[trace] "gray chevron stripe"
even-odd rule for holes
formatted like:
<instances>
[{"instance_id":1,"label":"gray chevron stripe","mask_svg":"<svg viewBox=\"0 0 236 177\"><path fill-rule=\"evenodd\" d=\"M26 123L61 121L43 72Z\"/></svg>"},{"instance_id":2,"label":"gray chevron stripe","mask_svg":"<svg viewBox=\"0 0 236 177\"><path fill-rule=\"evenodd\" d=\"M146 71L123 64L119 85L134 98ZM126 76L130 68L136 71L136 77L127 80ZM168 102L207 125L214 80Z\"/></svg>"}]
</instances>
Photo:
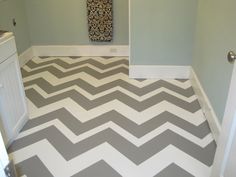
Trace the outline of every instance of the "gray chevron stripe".
<instances>
[{"instance_id":1,"label":"gray chevron stripe","mask_svg":"<svg viewBox=\"0 0 236 177\"><path fill-rule=\"evenodd\" d=\"M146 81L148 79L144 79L134 78L134 80L141 82Z\"/></svg>"},{"instance_id":2,"label":"gray chevron stripe","mask_svg":"<svg viewBox=\"0 0 236 177\"><path fill-rule=\"evenodd\" d=\"M37 57L43 60L44 59L52 58L52 56L39 56ZM81 56L66 56L72 59L76 59L83 58ZM53 58L57 57L58 58L65 58L63 57L57 56L53 56ZM34 59L34 58L33 57L33 59Z\"/></svg>"},{"instance_id":3,"label":"gray chevron stripe","mask_svg":"<svg viewBox=\"0 0 236 177\"><path fill-rule=\"evenodd\" d=\"M103 85L99 87L95 87L88 82L84 80L80 79L78 79L71 81L55 86L52 85L47 81L42 78L40 78L30 81L24 83L25 87L32 85L37 85L41 88L47 93L49 94L75 85L77 85L91 94L94 95L105 91L118 86L127 90L139 96L142 96L157 89L161 88L165 88L187 97L193 96L194 94L192 87L186 88L188 89L183 89L175 85L170 83L163 80L160 80L142 88L139 88L125 81L121 80L117 80Z\"/></svg>"},{"instance_id":4,"label":"gray chevron stripe","mask_svg":"<svg viewBox=\"0 0 236 177\"><path fill-rule=\"evenodd\" d=\"M78 143L74 144L68 139L55 127L51 126L30 135L14 141L8 150L10 153L35 143L41 140L46 139L50 142L67 161L105 142L109 143L111 145L128 158L138 165L145 161L171 144L176 147L205 164L205 165L210 166L212 165L216 147L214 140L204 148L201 147L193 143L179 135L175 133L170 130L167 130L158 136L157 136L148 142L139 147L137 147L111 129L107 129L96 134Z\"/></svg>"},{"instance_id":5,"label":"gray chevron stripe","mask_svg":"<svg viewBox=\"0 0 236 177\"><path fill-rule=\"evenodd\" d=\"M37 156L35 156L33 157L28 159L19 163L20 164L16 164L16 169L18 176L21 176L26 175L28 177L53 177L53 176L41 161Z\"/></svg>"},{"instance_id":6,"label":"gray chevron stripe","mask_svg":"<svg viewBox=\"0 0 236 177\"><path fill-rule=\"evenodd\" d=\"M95 164L80 172L72 176L73 177L120 177L122 176L118 173L104 161L100 161Z\"/></svg>"},{"instance_id":7,"label":"gray chevron stripe","mask_svg":"<svg viewBox=\"0 0 236 177\"><path fill-rule=\"evenodd\" d=\"M30 76L43 72L49 72L54 75L58 78L62 78L70 76L75 74L82 73L86 73L90 75L99 79L101 79L114 75L121 73L128 75L128 69L122 66L120 66L120 67L107 72L101 73L88 67L87 66L75 69L70 71L64 72L63 72L55 67L53 66L48 66L46 67L32 71L29 72L27 71L23 68L21 69L23 77L27 77Z\"/></svg>"},{"instance_id":8,"label":"gray chevron stripe","mask_svg":"<svg viewBox=\"0 0 236 177\"><path fill-rule=\"evenodd\" d=\"M17 175L21 176L25 175L28 177L53 177L52 175L37 156L35 156L31 158L21 162L18 164L16 164ZM102 160L74 175L71 177L120 177L121 175L116 172L113 168L108 165L105 161ZM174 164L172 164L166 168L155 176L156 177L192 177L194 176L184 170L178 166Z\"/></svg>"},{"instance_id":9,"label":"gray chevron stripe","mask_svg":"<svg viewBox=\"0 0 236 177\"><path fill-rule=\"evenodd\" d=\"M112 56L101 56L102 58L107 59L113 59L117 57ZM122 56L125 58L128 58L124 56Z\"/></svg>"},{"instance_id":10,"label":"gray chevron stripe","mask_svg":"<svg viewBox=\"0 0 236 177\"><path fill-rule=\"evenodd\" d=\"M49 177L53 176L50 172L57 170L59 175L62 170L52 163L50 159L56 159L65 158L58 161L58 166L65 165L62 169L67 171L60 174L72 174L68 171L74 168L81 169L81 164L76 164L77 160L90 165L84 170L75 170L73 177L117 177L124 173L126 177L133 176L129 172L133 173L127 163L127 171L124 166L120 169L119 164L126 163L121 154L137 165L135 168L145 170L149 169L145 164L149 164L154 168L153 160L160 155L166 157L168 165L154 177L191 177L195 176L204 177L209 177L206 175L198 175L198 167L201 173L208 172L207 168L212 165L216 148L215 140L211 140L208 122L201 117L202 123L197 126L190 121L186 120L186 116L177 109L175 114L168 112L168 103L165 109L166 111L155 116L139 125L123 115L124 113L118 109L121 104L127 105L127 108L133 109L139 112L146 110L164 101L168 102L191 113L195 113L201 109L197 98L190 103L174 95L178 95L188 98L195 95L192 86L187 87L189 80L182 79L172 80L154 80L141 88L134 85L133 80L128 78L128 71L127 67L129 63L128 58L105 57L101 58L97 57L45 57L34 59L27 63L27 67L22 69L23 76L28 77L33 79L36 73L40 77L23 83L26 88L27 86L26 95L36 107L53 108L45 113L40 109L35 108L36 112L29 116L35 119L30 119L22 130L22 136L12 143L8 150L12 157L20 163L15 165L20 175L24 174L29 177ZM92 112L94 118L86 121L87 117L73 117L74 113L79 116L83 116L75 110L71 112L64 108L56 110L50 105L59 101L62 102L69 97L73 101L88 111L92 109L97 110ZM157 89L164 88L177 94L169 94L164 91L142 101L138 101L125 92L115 89L113 89L119 87L138 96L143 96L157 91ZM60 79L60 84L53 85L45 78L40 78L41 73L46 71ZM101 106L112 101L118 101L113 110L104 113ZM92 95L102 94L103 95L91 100L81 92L71 87L77 86ZM78 73L85 73L97 79L98 88L89 80L81 75L75 78ZM29 86L37 86L49 94L53 94L46 99L35 88ZM176 148L176 157L185 152L186 155L174 163L177 158L168 154ZM117 150L117 154L109 154L109 150L102 149L108 144ZM100 157L94 157L91 153L85 154L91 150L99 151L109 156L98 155ZM47 140L55 149L46 149L43 145L42 140ZM194 174L190 174L190 168L198 161L199 166L194 169ZM38 154L32 158L30 155L36 147ZM118 163L114 170L110 160ZM108 83L108 79L112 76L118 78ZM105 84L99 83L99 79L107 79ZM108 123L113 123L114 129L107 127ZM62 78L74 78L68 82ZM141 83L146 79L134 79ZM190 163L189 166L182 166L185 162ZM29 67L34 71L26 71ZM64 69L58 69L54 64ZM147 177L151 176L146 170ZM42 116L35 117L35 113ZM105 162L106 157L111 158ZM104 59L110 60L104 63ZM166 126L166 122L172 126ZM85 121L81 123L80 118ZM153 130L157 133L155 137ZM142 142L142 145L135 144ZM67 60L74 61L68 63ZM192 135L194 139L189 139ZM158 170L161 166L156 166ZM164 131L162 125L165 125ZM118 127L121 128L118 133ZM44 161L39 160L42 157ZM155 159L159 162L160 159Z\"/></svg>"},{"instance_id":11,"label":"gray chevron stripe","mask_svg":"<svg viewBox=\"0 0 236 177\"><path fill-rule=\"evenodd\" d=\"M51 58L51 56L39 56L37 57L43 60L44 59ZM33 59L34 59L34 58L33 57Z\"/></svg>"},{"instance_id":12,"label":"gray chevron stripe","mask_svg":"<svg viewBox=\"0 0 236 177\"><path fill-rule=\"evenodd\" d=\"M77 59L82 58L82 56L67 56L72 59Z\"/></svg>"},{"instance_id":13,"label":"gray chevron stripe","mask_svg":"<svg viewBox=\"0 0 236 177\"><path fill-rule=\"evenodd\" d=\"M41 63L36 63L32 60L31 60L26 64L29 68L33 69L47 65L54 64L56 64L62 67L63 68L68 69L80 66L85 64L89 64L94 66L100 69L104 69L103 70L111 68L115 66L121 65L121 64L129 66L128 65L128 60L126 59L115 61L111 63L107 64L100 63L99 61L92 59L85 60L83 61L79 61L78 59L78 62L71 64L68 63L63 60L59 59L55 59L55 60L48 61Z\"/></svg>"},{"instance_id":14,"label":"gray chevron stripe","mask_svg":"<svg viewBox=\"0 0 236 177\"><path fill-rule=\"evenodd\" d=\"M210 131L207 120L198 126L196 126L168 112L163 113L140 125L138 125L132 121L131 121L122 115L115 111L111 111L100 116L85 123L82 123L77 119L69 112L63 108L58 110L57 110L36 118L29 120L22 130L25 131L32 128L45 123L56 119L59 120L73 132L74 134L79 135L97 127L108 122L113 122L126 130L136 137L140 138L167 122L169 122L198 137L202 139L211 132Z\"/></svg>"},{"instance_id":15,"label":"gray chevron stripe","mask_svg":"<svg viewBox=\"0 0 236 177\"><path fill-rule=\"evenodd\" d=\"M193 113L201 109L201 108L197 99L193 101L190 103L164 92L162 92L152 97L140 102L119 91L115 91L99 98L92 100L92 101L78 92L74 90L68 91L58 95L50 97L51 98L44 98L35 90L31 88L31 89L26 90L26 94L29 99L38 107L42 107L66 98L70 98L85 109L90 110L94 108L114 100L118 100L123 103L132 108L138 111L144 111L144 110L165 100L182 108L188 111Z\"/></svg>"},{"instance_id":16,"label":"gray chevron stripe","mask_svg":"<svg viewBox=\"0 0 236 177\"><path fill-rule=\"evenodd\" d=\"M187 79L175 79L178 81L184 83L189 80Z\"/></svg>"},{"instance_id":17,"label":"gray chevron stripe","mask_svg":"<svg viewBox=\"0 0 236 177\"><path fill-rule=\"evenodd\" d=\"M37 156L35 156L33 157L23 161L18 164L16 164L16 170L18 175L21 176L25 175L28 177L53 177L53 176ZM113 168L109 166L106 162L102 160L74 175L71 177L121 177L121 175L116 172Z\"/></svg>"},{"instance_id":18,"label":"gray chevron stripe","mask_svg":"<svg viewBox=\"0 0 236 177\"><path fill-rule=\"evenodd\" d=\"M172 164L158 174L153 177L195 177L189 173L181 168L175 164Z\"/></svg>"},{"instance_id":19,"label":"gray chevron stripe","mask_svg":"<svg viewBox=\"0 0 236 177\"><path fill-rule=\"evenodd\" d=\"M29 177L53 177L53 176L37 156L35 156L31 158L21 162L18 164L16 164L16 167L17 173L20 177L21 176L25 175ZM111 167L104 161L102 160L74 175L71 177L121 177L121 175L119 174ZM174 164L172 164L166 168L155 176L156 177L193 177L192 175L184 170L178 166Z\"/></svg>"}]
</instances>

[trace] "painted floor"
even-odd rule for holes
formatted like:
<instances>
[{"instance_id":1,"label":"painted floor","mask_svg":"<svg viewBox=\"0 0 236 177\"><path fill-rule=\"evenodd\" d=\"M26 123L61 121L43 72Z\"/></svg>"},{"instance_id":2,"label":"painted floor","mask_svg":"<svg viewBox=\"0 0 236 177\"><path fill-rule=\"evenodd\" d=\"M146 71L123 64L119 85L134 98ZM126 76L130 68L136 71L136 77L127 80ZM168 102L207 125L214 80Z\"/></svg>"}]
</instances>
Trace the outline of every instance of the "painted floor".
<instances>
[{"instance_id":1,"label":"painted floor","mask_svg":"<svg viewBox=\"0 0 236 177\"><path fill-rule=\"evenodd\" d=\"M17 172L20 176L37 177L127 177L209 177L216 147L207 122L200 107L199 103L189 80L156 80L152 79L138 80L128 78L128 59L124 57L37 57L26 64L22 69L23 79L30 112L30 119L8 150L16 165Z\"/></svg>"}]
</instances>

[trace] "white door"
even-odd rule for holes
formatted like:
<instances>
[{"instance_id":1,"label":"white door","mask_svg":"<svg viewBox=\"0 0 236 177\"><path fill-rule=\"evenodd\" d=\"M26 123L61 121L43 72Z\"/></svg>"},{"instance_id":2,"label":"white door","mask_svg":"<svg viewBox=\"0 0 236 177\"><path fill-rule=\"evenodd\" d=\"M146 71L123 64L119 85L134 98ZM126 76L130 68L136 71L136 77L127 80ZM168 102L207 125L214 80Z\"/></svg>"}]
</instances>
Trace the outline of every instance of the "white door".
<instances>
[{"instance_id":1,"label":"white door","mask_svg":"<svg viewBox=\"0 0 236 177\"><path fill-rule=\"evenodd\" d=\"M9 161L8 155L6 150L5 147L2 137L1 132L0 133L0 177L5 177L5 175L4 168L8 165Z\"/></svg>"},{"instance_id":2,"label":"white door","mask_svg":"<svg viewBox=\"0 0 236 177\"><path fill-rule=\"evenodd\" d=\"M222 131L220 137L220 139L216 153L216 155L212 170L212 174L211 177L236 177L236 165L235 167L236 161L236 64L234 64L234 68L229 92L223 121L222 126Z\"/></svg>"}]
</instances>

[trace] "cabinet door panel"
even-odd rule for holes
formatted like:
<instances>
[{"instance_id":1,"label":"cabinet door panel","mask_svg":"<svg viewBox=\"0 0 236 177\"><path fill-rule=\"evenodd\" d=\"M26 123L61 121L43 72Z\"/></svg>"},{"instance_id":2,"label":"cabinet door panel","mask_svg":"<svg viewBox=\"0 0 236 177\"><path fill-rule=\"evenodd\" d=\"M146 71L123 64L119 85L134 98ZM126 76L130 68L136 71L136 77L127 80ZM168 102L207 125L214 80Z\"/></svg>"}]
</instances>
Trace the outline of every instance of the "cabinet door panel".
<instances>
[{"instance_id":1,"label":"cabinet door panel","mask_svg":"<svg viewBox=\"0 0 236 177\"><path fill-rule=\"evenodd\" d=\"M0 65L4 65L4 67L1 67L0 74L0 86L1 84L0 93L0 116L2 119L2 123L4 127L7 139L12 139L17 130L19 122L25 116L27 112L26 110L25 97L22 85L17 58L17 57L18 56L14 55L9 58L3 63Z\"/></svg>"}]
</instances>

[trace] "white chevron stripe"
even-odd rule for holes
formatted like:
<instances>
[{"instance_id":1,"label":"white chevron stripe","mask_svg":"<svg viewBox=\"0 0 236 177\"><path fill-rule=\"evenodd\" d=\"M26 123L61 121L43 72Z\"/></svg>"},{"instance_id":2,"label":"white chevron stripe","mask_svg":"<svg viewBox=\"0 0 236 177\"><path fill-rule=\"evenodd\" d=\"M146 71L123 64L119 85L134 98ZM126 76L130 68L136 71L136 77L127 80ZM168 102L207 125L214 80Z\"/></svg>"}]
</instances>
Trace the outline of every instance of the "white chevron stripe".
<instances>
[{"instance_id":1,"label":"white chevron stripe","mask_svg":"<svg viewBox=\"0 0 236 177\"><path fill-rule=\"evenodd\" d=\"M136 100L140 102L152 97L163 92L167 93L178 98L190 103L196 100L198 96L194 95L190 97L189 98L170 90L166 88L162 87L151 92L149 92L145 95L141 96L136 95L135 93L131 92L130 91L118 86L119 87L114 87L108 90L106 90L95 95L90 94L90 93L76 85L69 87L66 88L49 94L47 93L37 85L31 85L27 87L25 87L25 90L31 89L31 88L38 92L40 95L46 99L63 93L68 91L75 90L86 97L90 100L93 100L104 96L108 94L112 93L116 91L119 91Z\"/></svg>"},{"instance_id":2,"label":"white chevron stripe","mask_svg":"<svg viewBox=\"0 0 236 177\"><path fill-rule=\"evenodd\" d=\"M29 135L37 132L51 126L54 126L63 134L74 144L86 139L89 137L109 128L113 130L136 146L139 147L144 144L161 134L167 130L170 130L190 141L195 144L203 148L204 148L210 143L213 141L213 137L212 137L211 133L210 133L202 139L199 138L190 133L171 123L167 122L159 127L140 138L138 138L134 136L130 133L118 125L113 122L108 122L95 128L88 131L80 135L76 135L59 120L55 118L55 120L50 121L28 130L20 133L17 139L19 139Z\"/></svg>"},{"instance_id":3,"label":"white chevron stripe","mask_svg":"<svg viewBox=\"0 0 236 177\"><path fill-rule=\"evenodd\" d=\"M119 68L123 67L124 68L128 68L128 66L123 64L118 65L105 69L101 69L93 65L89 64L90 63L85 64L70 68L66 69L55 63L51 63L53 64L50 64L39 67L32 69L30 68L26 65L25 64L24 69L28 72L30 72L40 69L47 67L52 66L65 73L66 72L67 72L78 69L85 67L88 67L98 72L102 73L106 72Z\"/></svg>"},{"instance_id":4,"label":"white chevron stripe","mask_svg":"<svg viewBox=\"0 0 236 177\"><path fill-rule=\"evenodd\" d=\"M86 57L76 59L72 59L68 57L52 57L45 59L41 59L36 57L32 60L36 63L43 63L49 61L56 60L54 59L59 59L69 64L71 64L76 63L81 61L85 61L89 59L91 59L91 57ZM115 57L111 59L105 59L101 57L92 57L92 58L98 62L102 63L103 64L107 64L112 63L118 61L122 59L126 59L126 57ZM166 81L170 83L185 89L191 86L190 81L187 81L183 83L178 81L179 80L172 80L166 79Z\"/></svg>"},{"instance_id":5,"label":"white chevron stripe","mask_svg":"<svg viewBox=\"0 0 236 177\"><path fill-rule=\"evenodd\" d=\"M88 111L83 108L71 99L67 98L51 104L40 108L38 108L28 99L29 107L29 114L31 119L35 118L59 109L64 108L68 110L72 115L82 122L88 121L108 112L114 110L118 112L130 120L134 122L139 125L166 111L167 111L197 126L204 122L205 120L202 110L192 113L181 108L175 105L165 101L163 101L141 112L136 111L125 104L117 100L112 101L104 104Z\"/></svg>"},{"instance_id":6,"label":"white chevron stripe","mask_svg":"<svg viewBox=\"0 0 236 177\"><path fill-rule=\"evenodd\" d=\"M55 76L49 72L45 72L47 71L36 74L28 76L23 78L23 81L26 82L40 78L42 78L49 82L50 83L55 86L58 85L71 81L72 81L79 78L87 82L89 81L89 83L95 87L98 87L111 82L118 80L122 80L127 82L139 88L142 88L151 84L159 80L157 79L149 79L142 82L132 79L129 79L127 75L122 73L121 73L104 78L99 80L90 75L86 73L80 73L76 74L66 77L64 77L60 79ZM192 86L190 82L186 82L183 84L177 81L175 84L177 86L183 89L186 89Z\"/></svg>"},{"instance_id":7,"label":"white chevron stripe","mask_svg":"<svg viewBox=\"0 0 236 177\"><path fill-rule=\"evenodd\" d=\"M184 83L177 80L171 79L164 79L165 81L170 83L171 84L175 85L181 88L185 88L186 89L186 86L189 85L189 87L187 87L188 89L191 85L192 87L190 80L188 80L185 82Z\"/></svg>"},{"instance_id":8,"label":"white chevron stripe","mask_svg":"<svg viewBox=\"0 0 236 177\"><path fill-rule=\"evenodd\" d=\"M61 60L69 64L72 64L77 63L82 61L86 61L90 59L91 61L91 59L103 64L108 64L122 60L126 59L127 60L128 60L127 57L116 57L107 59L102 57L83 57L75 59L73 59L69 57L51 57L42 59L38 57L34 57L32 60L36 63L38 64L43 63L57 59Z\"/></svg>"},{"instance_id":9,"label":"white chevron stripe","mask_svg":"<svg viewBox=\"0 0 236 177\"><path fill-rule=\"evenodd\" d=\"M139 177L151 177L155 175L171 164L174 163L195 176L196 177L208 177L210 174L211 168L208 167L192 157L175 147L171 145L164 149L160 152L156 154L138 166L136 165L122 154L110 145L108 143L104 143L76 157L69 161L66 161L50 143L46 140L43 140L36 143L26 147L14 152L10 156L14 157L15 163L21 162L36 155L37 155L44 164L50 171L54 176L66 177L71 176L99 161L103 160L107 163L119 173L125 177L132 177L130 176Z\"/></svg>"},{"instance_id":10,"label":"white chevron stripe","mask_svg":"<svg viewBox=\"0 0 236 177\"><path fill-rule=\"evenodd\" d=\"M99 80L90 75L86 73L80 73L65 77L61 78L62 79L58 78L49 72L45 71L37 74L28 76L23 78L23 81L26 82L40 78L42 78L49 82L50 83L55 86L58 85L71 81L72 81L79 78L87 82L89 81L89 83L95 87L98 87L111 82L118 80L122 80L128 82L128 83L140 88L147 86L157 81L158 80L146 80L142 82L140 82L136 80L130 80L126 74L121 73L110 76L103 79L99 79ZM189 87L187 87L188 89L191 85L189 84Z\"/></svg>"},{"instance_id":11,"label":"white chevron stripe","mask_svg":"<svg viewBox=\"0 0 236 177\"><path fill-rule=\"evenodd\" d=\"M174 163L190 173L194 176L199 177L209 177L211 169L208 166L172 145L170 145L141 164L137 165L116 149L106 142L85 152L68 161L45 139L18 150L10 154L16 163L37 155L54 176L66 177L71 176L85 169L101 160L103 160L124 177L152 177L170 165ZM140 125L166 111L171 113L194 125L198 126L206 120L203 114L202 110L192 113L175 105L170 102L164 101L148 108L141 112L137 111L128 105L117 100L113 100L98 106L88 111L70 98L66 98L57 102L38 108L29 100L30 118L33 119L45 114L64 108L80 121L85 122L96 118L101 115L114 110L128 119L139 125ZM140 138L135 137L134 135L114 122L110 121L87 131L79 135L74 134L65 124L58 119L44 123L20 133L18 140L32 134L51 126L55 126L65 137L73 143L77 143L82 141L107 129L111 129L118 134L136 146L139 147L168 130L170 130L191 142L203 148L213 141L212 135L208 134L202 139L179 127L173 123L167 122L154 130L149 132ZM129 78L127 74L120 73L101 79L97 79L91 75L84 72L79 73L59 79L55 76L47 71L25 77L23 82L31 81L37 78L43 78L53 85L56 86L76 79L80 79L96 87L102 86L113 81L122 80L141 89L159 80L154 79L141 82ZM91 102L95 99L99 98L116 91L119 91L138 101L143 101L162 92L165 92L189 103L197 99L195 95L188 97L165 88L160 88L152 91L142 96L139 96L119 86L107 90L94 95L83 89L78 84L53 93L48 94L36 84L30 85L25 89L34 89L45 98L49 98L71 90L75 90L88 98ZM53 57L42 59L36 57L32 60L36 63L44 63L44 66L37 66L32 69L27 66L24 69L29 72L49 66L53 66L64 72L71 71L78 68L84 67L88 67L95 71L102 73L113 70L119 67L123 67L127 68L127 65L122 64L102 70L95 66L88 63L73 67L73 64L90 59L95 60L104 65L119 61L121 59L127 59L127 57L118 57L107 59L100 57L84 57L76 59L72 59L68 57ZM183 82L176 80L164 80L167 82L181 89L187 89L191 87L190 81ZM55 58L70 64L72 68L66 69L55 63L47 64L45 62L56 60Z\"/></svg>"}]
</instances>

